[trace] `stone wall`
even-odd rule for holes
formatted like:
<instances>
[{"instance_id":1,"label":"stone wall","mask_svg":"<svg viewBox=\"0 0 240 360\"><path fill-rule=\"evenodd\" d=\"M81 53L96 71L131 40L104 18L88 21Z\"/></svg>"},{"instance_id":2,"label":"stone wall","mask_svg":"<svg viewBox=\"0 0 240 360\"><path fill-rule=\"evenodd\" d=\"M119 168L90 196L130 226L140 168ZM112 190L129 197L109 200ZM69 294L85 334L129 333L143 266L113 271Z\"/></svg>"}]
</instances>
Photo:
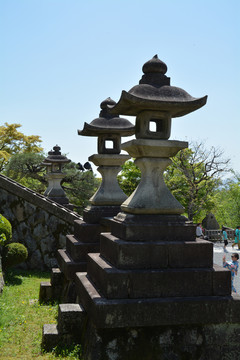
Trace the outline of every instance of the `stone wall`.
<instances>
[{"instance_id":1,"label":"stone wall","mask_svg":"<svg viewBox=\"0 0 240 360\"><path fill-rule=\"evenodd\" d=\"M0 213L8 219L12 225L13 235L13 241L22 243L27 247L29 255L27 261L20 266L27 269L49 270L53 267L57 266L56 255L58 249L65 247L66 235L73 233L73 227L74 221L82 218L78 214L21 185L18 183L0 174Z\"/></svg>"}]
</instances>

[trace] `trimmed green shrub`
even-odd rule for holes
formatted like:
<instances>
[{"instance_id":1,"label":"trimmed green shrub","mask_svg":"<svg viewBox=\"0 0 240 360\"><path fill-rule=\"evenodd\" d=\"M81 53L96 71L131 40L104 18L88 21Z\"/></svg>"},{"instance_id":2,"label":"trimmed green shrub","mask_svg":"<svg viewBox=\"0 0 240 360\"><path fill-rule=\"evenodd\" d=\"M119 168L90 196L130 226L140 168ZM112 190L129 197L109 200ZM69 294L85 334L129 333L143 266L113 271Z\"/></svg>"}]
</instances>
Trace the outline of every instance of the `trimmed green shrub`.
<instances>
[{"instance_id":1,"label":"trimmed green shrub","mask_svg":"<svg viewBox=\"0 0 240 360\"><path fill-rule=\"evenodd\" d=\"M23 244L19 243L11 243L4 247L4 255L2 259L3 267L3 269L5 269L13 266L19 264L27 259L28 255L28 253L27 249Z\"/></svg>"},{"instance_id":2,"label":"trimmed green shrub","mask_svg":"<svg viewBox=\"0 0 240 360\"><path fill-rule=\"evenodd\" d=\"M5 245L11 241L12 235L12 228L11 224L4 216L0 214L0 245L4 246Z\"/></svg>"}]
</instances>

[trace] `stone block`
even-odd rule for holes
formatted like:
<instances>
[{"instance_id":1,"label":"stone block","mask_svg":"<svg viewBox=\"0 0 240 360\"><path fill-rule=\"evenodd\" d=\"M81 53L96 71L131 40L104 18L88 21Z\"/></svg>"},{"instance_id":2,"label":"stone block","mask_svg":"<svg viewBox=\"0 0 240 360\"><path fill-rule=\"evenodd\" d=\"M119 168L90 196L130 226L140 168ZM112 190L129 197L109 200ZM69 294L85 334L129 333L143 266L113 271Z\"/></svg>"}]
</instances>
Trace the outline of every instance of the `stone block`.
<instances>
[{"instance_id":1,"label":"stone block","mask_svg":"<svg viewBox=\"0 0 240 360\"><path fill-rule=\"evenodd\" d=\"M71 281L72 280L74 279L76 271L77 272L86 270L86 262L76 262L67 254L66 250L60 249L59 249L57 253L57 258L60 270L61 270L66 278Z\"/></svg>"},{"instance_id":2,"label":"stone block","mask_svg":"<svg viewBox=\"0 0 240 360\"><path fill-rule=\"evenodd\" d=\"M112 217L116 215L121 211L120 206L96 206L92 205L84 209L83 214L83 219L86 223L93 224L99 223L103 217L108 217L106 218Z\"/></svg>"},{"instance_id":3,"label":"stone block","mask_svg":"<svg viewBox=\"0 0 240 360\"><path fill-rule=\"evenodd\" d=\"M128 275L127 271L121 270L114 268L100 257L99 254L88 254L89 260L87 266L87 271L91 279L96 286L101 289L101 291L105 297L112 298L128 298L129 294L127 293L129 292Z\"/></svg>"},{"instance_id":4,"label":"stone block","mask_svg":"<svg viewBox=\"0 0 240 360\"><path fill-rule=\"evenodd\" d=\"M168 264L167 248L164 243L148 242L136 242L124 241L116 237L109 233L102 233L100 241L100 250L101 254L105 259L109 261L115 266L120 269L135 269L166 268Z\"/></svg>"},{"instance_id":5,"label":"stone block","mask_svg":"<svg viewBox=\"0 0 240 360\"><path fill-rule=\"evenodd\" d=\"M213 244L207 241L199 239L192 242L175 242L171 241L161 242L155 242L151 241L147 242L137 242L125 241L118 238L109 233L102 233L100 240L100 249L101 255L119 269L158 269L170 267L173 268L190 268L195 267L208 268L212 268L213 264Z\"/></svg>"},{"instance_id":6,"label":"stone block","mask_svg":"<svg viewBox=\"0 0 240 360\"><path fill-rule=\"evenodd\" d=\"M157 221L151 222L151 217L146 215L136 215L133 219L133 221L125 222L127 221L118 221L117 218L113 219L111 225L111 231L112 235L124 240L129 241L194 241L196 237L195 232L195 226L186 223L174 221L172 225L171 221L165 218L163 222L163 216L156 216Z\"/></svg>"},{"instance_id":7,"label":"stone block","mask_svg":"<svg viewBox=\"0 0 240 360\"><path fill-rule=\"evenodd\" d=\"M39 302L42 303L52 301L53 296L51 283L49 281L47 282L41 282L40 286L39 297Z\"/></svg>"},{"instance_id":8,"label":"stone block","mask_svg":"<svg viewBox=\"0 0 240 360\"><path fill-rule=\"evenodd\" d=\"M213 275L217 275L218 269L200 268L173 269L151 270L121 270L114 267L103 259L99 254L89 254L88 271L88 275L96 286L101 292L103 296L109 299L146 298L175 297L209 296L213 296ZM223 295L230 295L229 290L229 285L221 289ZM219 283L226 280L226 277L217 276ZM220 271L220 274L226 275L226 272Z\"/></svg>"},{"instance_id":9,"label":"stone block","mask_svg":"<svg viewBox=\"0 0 240 360\"><path fill-rule=\"evenodd\" d=\"M88 253L93 252L99 252L100 250L100 243L99 241L94 243L92 242L89 243L83 242L79 240L73 235L67 235L66 249L68 254L69 254L74 261L79 262L86 262L87 256Z\"/></svg>"},{"instance_id":10,"label":"stone block","mask_svg":"<svg viewBox=\"0 0 240 360\"><path fill-rule=\"evenodd\" d=\"M226 295L231 295L231 272L227 269L221 267L215 264L214 263L213 280L213 295L219 296Z\"/></svg>"},{"instance_id":11,"label":"stone block","mask_svg":"<svg viewBox=\"0 0 240 360\"><path fill-rule=\"evenodd\" d=\"M83 307L78 304L73 303L75 304L61 304L59 305L58 314L58 330L61 335L66 334L68 334L72 336L76 339L78 338L86 315L84 310Z\"/></svg>"},{"instance_id":12,"label":"stone block","mask_svg":"<svg viewBox=\"0 0 240 360\"><path fill-rule=\"evenodd\" d=\"M204 267L211 268L213 265L213 245L211 242L201 239L196 239L195 241L183 242L168 242L168 255L169 267L174 268L186 268L199 267L206 268Z\"/></svg>"},{"instance_id":13,"label":"stone block","mask_svg":"<svg viewBox=\"0 0 240 360\"><path fill-rule=\"evenodd\" d=\"M91 224L86 222L82 220L75 220L74 223L74 234L77 239L83 242L85 242L90 243L90 242L94 243L99 242L99 237L101 232L104 231L104 227L101 225L97 223Z\"/></svg>"},{"instance_id":14,"label":"stone block","mask_svg":"<svg viewBox=\"0 0 240 360\"><path fill-rule=\"evenodd\" d=\"M59 344L61 340L58 332L57 325L55 324L46 324L43 326L42 341L42 345L41 343L42 348L46 351L50 351Z\"/></svg>"},{"instance_id":15,"label":"stone block","mask_svg":"<svg viewBox=\"0 0 240 360\"><path fill-rule=\"evenodd\" d=\"M58 268L52 268L51 275L51 285L54 286L60 286L62 285L64 280L64 276L60 269Z\"/></svg>"},{"instance_id":16,"label":"stone block","mask_svg":"<svg viewBox=\"0 0 240 360\"><path fill-rule=\"evenodd\" d=\"M240 324L224 324L201 326L165 326L151 327L129 328L105 329L97 329L89 322L86 327L86 334L83 344L83 350L86 359L103 360L111 360L113 359L124 360L128 359L133 360L144 360L148 359L161 360L224 360L230 359L239 360L239 355L240 347L239 342L233 342L231 336L236 329L239 333ZM209 341L210 337L217 334L214 338L214 342Z\"/></svg>"},{"instance_id":17,"label":"stone block","mask_svg":"<svg viewBox=\"0 0 240 360\"><path fill-rule=\"evenodd\" d=\"M229 296L209 296L183 297L174 297L147 299L107 299L101 295L95 286L88 278L86 273L77 273L76 280L76 287L78 295L85 310L97 328L143 327L148 326L152 327L157 326L194 325L218 324L226 322L233 322L233 316L235 323L240 323L240 298L234 299Z\"/></svg>"}]
</instances>

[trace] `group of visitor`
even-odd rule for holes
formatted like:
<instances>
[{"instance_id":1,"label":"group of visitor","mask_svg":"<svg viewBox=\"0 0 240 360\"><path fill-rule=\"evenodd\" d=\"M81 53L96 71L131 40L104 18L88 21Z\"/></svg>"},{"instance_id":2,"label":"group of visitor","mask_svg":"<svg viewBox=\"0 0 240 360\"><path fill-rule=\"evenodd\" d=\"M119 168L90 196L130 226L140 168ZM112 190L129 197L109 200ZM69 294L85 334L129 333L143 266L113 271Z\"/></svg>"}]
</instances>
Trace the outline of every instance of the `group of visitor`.
<instances>
[{"instance_id":1,"label":"group of visitor","mask_svg":"<svg viewBox=\"0 0 240 360\"><path fill-rule=\"evenodd\" d=\"M223 259L223 267L229 269L231 272L231 282L232 292L236 293L237 292L233 282L234 282L234 279L238 272L239 263L238 262L239 258L239 254L237 253L232 253L230 261L226 261L226 257L224 254ZM237 226L234 232L234 241L232 245L232 249L233 248L237 245L239 251L240 249L240 226ZM228 228L224 227L222 227L222 239L224 243L224 252L228 252L226 248L228 244L228 234L227 232ZM203 229L201 223L198 223L196 229L196 237L199 238L205 238Z\"/></svg>"},{"instance_id":2,"label":"group of visitor","mask_svg":"<svg viewBox=\"0 0 240 360\"><path fill-rule=\"evenodd\" d=\"M232 245L232 247L233 249L236 244L238 246L238 250L240 250L240 226L237 226L234 232L234 241ZM226 247L228 244L228 238L227 229L226 227L222 227L222 239L224 243L224 252L228 252L226 248Z\"/></svg>"}]
</instances>

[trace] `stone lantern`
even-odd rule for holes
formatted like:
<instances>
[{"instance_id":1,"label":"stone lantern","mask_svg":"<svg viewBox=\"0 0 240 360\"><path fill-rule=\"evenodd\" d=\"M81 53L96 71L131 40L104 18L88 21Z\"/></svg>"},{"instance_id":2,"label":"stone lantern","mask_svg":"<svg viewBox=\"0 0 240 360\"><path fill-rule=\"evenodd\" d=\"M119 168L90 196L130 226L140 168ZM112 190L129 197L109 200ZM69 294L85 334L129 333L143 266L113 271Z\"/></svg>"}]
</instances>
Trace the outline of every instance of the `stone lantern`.
<instances>
[{"instance_id":1,"label":"stone lantern","mask_svg":"<svg viewBox=\"0 0 240 360\"><path fill-rule=\"evenodd\" d=\"M61 182L65 175L66 174L62 171L65 164L66 164L72 161L65 156L60 153L61 148L57 144L52 150L48 152L48 157L44 159L41 165L46 166L47 172L45 176L48 182L48 187L45 192L44 195L50 199L62 205L67 207L71 206L67 197L61 185Z\"/></svg>"},{"instance_id":2,"label":"stone lantern","mask_svg":"<svg viewBox=\"0 0 240 360\"><path fill-rule=\"evenodd\" d=\"M138 360L168 358L183 358L178 354L192 351L193 337L196 332L200 338L204 332L204 325L228 322L235 315L234 306L230 305L231 284L229 272L213 264L213 244L202 239L196 239L195 226L183 216L184 208L173 196L164 183L163 172L171 162L170 158L188 146L188 142L169 140L171 129L171 119L191 113L205 105L207 97L194 98L182 89L170 86L170 79L166 76L167 66L156 56L142 67L144 74L138 85L133 87L129 92L123 91L118 104L108 106L112 114L136 115L136 139L123 143L121 148L135 158L142 174L140 183L134 192L121 206L121 212L111 220L111 233L101 233L100 253L88 254L87 273L77 273L75 278L78 298L87 316L82 323L83 333L89 335L81 340L85 359L93 359L99 360L115 358L121 360L129 358ZM198 358L196 354L188 358ZM240 308L240 300L236 306Z\"/></svg>"},{"instance_id":3,"label":"stone lantern","mask_svg":"<svg viewBox=\"0 0 240 360\"><path fill-rule=\"evenodd\" d=\"M174 156L178 151L187 147L189 143L181 141L166 141L170 136L172 118L185 115L205 105L207 96L198 99L194 98L181 88L170 86L170 78L165 75L167 71L167 67L165 63L158 59L157 55L143 65L143 70L144 74L138 85L134 86L129 92L123 91L120 100L116 105L112 107L112 113L116 113L136 116L136 139L123 144L122 149L127 151L132 157L136 158L136 165L140 168L142 175L142 179L136 191L123 203L121 207L124 212L135 214L180 214L184 212L184 208L173 196L164 184L163 177L163 173L166 168L171 162L169 158Z\"/></svg>"},{"instance_id":4,"label":"stone lantern","mask_svg":"<svg viewBox=\"0 0 240 360\"><path fill-rule=\"evenodd\" d=\"M130 158L129 155L120 154L121 148L121 137L126 136L134 135L135 127L127 119L121 118L116 114L115 116L110 114L108 106L114 106L116 103L110 98L108 98L100 104L101 110L98 118L94 119L90 124L84 123L84 129L78 132L79 135L88 136L97 136L98 140L98 154L95 154L89 157L89 161L93 162L102 176L102 180L101 185L95 194L91 197L90 201L91 205L85 209L83 217L86 222L97 222L100 218L114 216L120 211L120 206L127 197L119 186L117 179L117 174L119 173L124 162Z\"/></svg>"}]
</instances>

